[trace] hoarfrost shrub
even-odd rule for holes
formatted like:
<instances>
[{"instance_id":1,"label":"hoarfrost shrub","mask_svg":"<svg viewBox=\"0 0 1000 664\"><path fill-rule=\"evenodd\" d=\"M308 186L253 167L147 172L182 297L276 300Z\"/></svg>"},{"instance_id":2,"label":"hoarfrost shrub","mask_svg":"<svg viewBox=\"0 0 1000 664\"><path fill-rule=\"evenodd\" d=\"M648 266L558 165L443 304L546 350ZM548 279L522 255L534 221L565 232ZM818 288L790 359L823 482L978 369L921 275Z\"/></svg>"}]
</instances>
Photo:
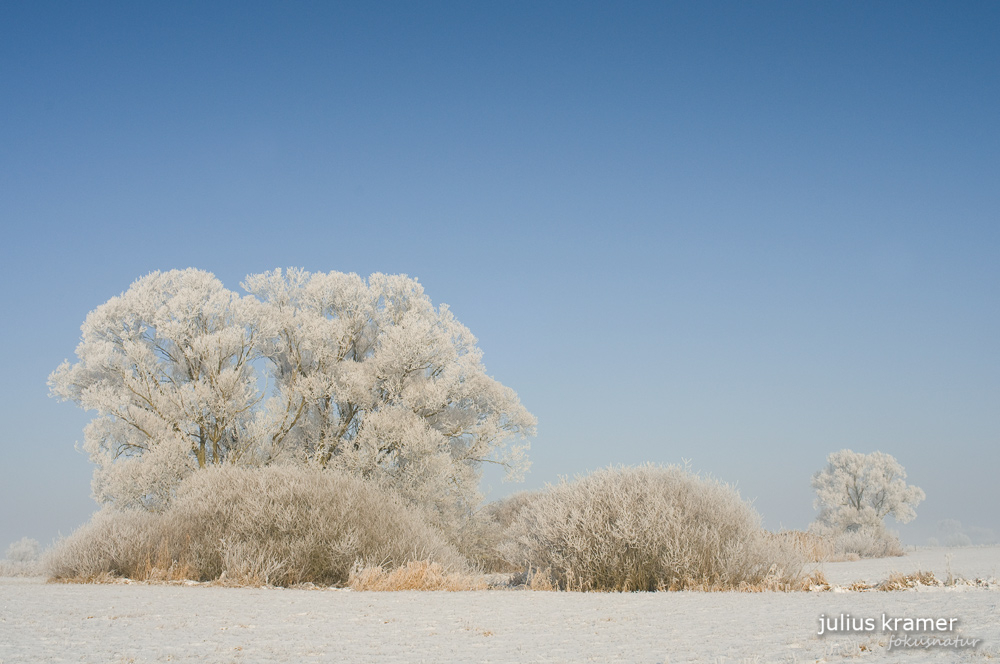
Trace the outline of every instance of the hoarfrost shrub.
<instances>
[{"instance_id":1,"label":"hoarfrost shrub","mask_svg":"<svg viewBox=\"0 0 1000 664\"><path fill-rule=\"evenodd\" d=\"M813 533L800 531L781 531L776 533L770 533L768 536L776 540L788 543L803 555L808 562L823 562L832 560L835 556L833 539Z\"/></svg>"},{"instance_id":2,"label":"hoarfrost shrub","mask_svg":"<svg viewBox=\"0 0 1000 664\"><path fill-rule=\"evenodd\" d=\"M571 482L550 487L522 509L508 532L509 540L503 548L509 561L535 570L546 570L561 589L592 591L623 591L696 588L711 589L780 587L799 582L802 559L790 544L765 537L758 514L730 486L697 475L682 467L646 465L638 467L612 467Z\"/></svg>"},{"instance_id":3,"label":"hoarfrost shrub","mask_svg":"<svg viewBox=\"0 0 1000 664\"><path fill-rule=\"evenodd\" d=\"M69 536L56 543L43 560L46 571L51 577L62 580L89 581L115 576L137 579L145 578L152 564L156 545L164 539L159 527L162 516L139 509L118 510L109 506L100 510L86 523Z\"/></svg>"},{"instance_id":4,"label":"hoarfrost shrub","mask_svg":"<svg viewBox=\"0 0 1000 664\"><path fill-rule=\"evenodd\" d=\"M222 466L195 473L181 484L170 507L162 513L105 508L89 523L59 544L47 560L49 572L54 578L90 580L119 575L133 579L192 578L203 581L220 579L230 583L288 585L308 582L327 585L344 585L356 563L396 568L416 559L437 562L446 570L465 570L465 560L427 521L423 514L399 497L362 480L338 472L315 469L276 466L257 469Z\"/></svg>"},{"instance_id":5,"label":"hoarfrost shrub","mask_svg":"<svg viewBox=\"0 0 1000 664\"><path fill-rule=\"evenodd\" d=\"M454 529L451 538L462 554L482 571L488 573L504 573L515 572L519 569L507 560L501 550L506 538L506 532L521 511L539 496L541 492L519 492L505 498L485 505Z\"/></svg>"},{"instance_id":6,"label":"hoarfrost shrub","mask_svg":"<svg viewBox=\"0 0 1000 664\"><path fill-rule=\"evenodd\" d=\"M887 529L883 523L852 527L844 530L817 528L813 530L833 543L833 554L830 560L851 560L859 558L875 558L901 556L905 553L897 534Z\"/></svg>"},{"instance_id":7,"label":"hoarfrost shrub","mask_svg":"<svg viewBox=\"0 0 1000 664\"><path fill-rule=\"evenodd\" d=\"M166 516L172 531L193 531L201 535L192 540L192 555L209 578L225 570L230 577L234 573L232 561L227 564L225 556L245 561L255 570L255 561L280 560L285 566L270 583L345 583L355 561L395 567L413 560L431 559L449 568L464 567L464 560L428 522L423 513L394 494L345 473L290 467L251 469L230 467L194 475L179 491L174 506Z\"/></svg>"}]
</instances>

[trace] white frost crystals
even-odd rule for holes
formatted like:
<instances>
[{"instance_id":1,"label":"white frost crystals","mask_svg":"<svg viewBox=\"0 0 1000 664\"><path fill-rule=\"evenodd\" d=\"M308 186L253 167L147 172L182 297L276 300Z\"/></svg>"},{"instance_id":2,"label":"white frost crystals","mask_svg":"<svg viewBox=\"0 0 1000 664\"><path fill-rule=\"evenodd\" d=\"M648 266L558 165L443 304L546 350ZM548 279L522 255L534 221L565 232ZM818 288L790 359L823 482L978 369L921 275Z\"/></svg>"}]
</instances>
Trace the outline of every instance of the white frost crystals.
<instances>
[{"instance_id":1,"label":"white frost crystals","mask_svg":"<svg viewBox=\"0 0 1000 664\"><path fill-rule=\"evenodd\" d=\"M191 268L147 275L88 315L77 351L78 363L65 362L48 378L52 394L99 414L85 429L84 448L95 462L94 493L100 502L157 509L165 506L178 482L197 468L227 463L256 466L286 464L338 468L391 487L414 500L444 512L478 503L476 484L482 462L503 464L513 479L525 470L524 444L510 442L533 434L536 421L511 390L485 374L475 337L442 304L436 310L418 282L403 275L373 274L367 281L353 274L277 270L248 276L243 285L250 295L242 297L228 290L210 273Z\"/></svg>"}]
</instances>

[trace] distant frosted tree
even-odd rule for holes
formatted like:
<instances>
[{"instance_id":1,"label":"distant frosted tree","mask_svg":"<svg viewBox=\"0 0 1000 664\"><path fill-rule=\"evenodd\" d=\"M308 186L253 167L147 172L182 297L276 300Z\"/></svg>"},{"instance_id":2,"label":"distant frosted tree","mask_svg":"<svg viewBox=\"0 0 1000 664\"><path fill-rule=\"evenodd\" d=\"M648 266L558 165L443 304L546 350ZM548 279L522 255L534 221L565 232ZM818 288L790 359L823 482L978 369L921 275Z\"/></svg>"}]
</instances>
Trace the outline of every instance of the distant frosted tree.
<instances>
[{"instance_id":1,"label":"distant frosted tree","mask_svg":"<svg viewBox=\"0 0 1000 664\"><path fill-rule=\"evenodd\" d=\"M6 559L10 561L21 563L31 562L37 560L39 555L40 546L38 541L24 536L23 538L10 544L6 553Z\"/></svg>"},{"instance_id":2,"label":"distant frosted tree","mask_svg":"<svg viewBox=\"0 0 1000 664\"><path fill-rule=\"evenodd\" d=\"M903 524L916 517L915 508L925 497L924 491L917 487L905 484L906 472L893 456L880 452L862 454L845 449L828 455L826 468L814 474L812 484L817 496L814 506L821 510L817 520L820 525L840 531L869 527L881 527L885 517L890 515Z\"/></svg>"},{"instance_id":3,"label":"distant frosted tree","mask_svg":"<svg viewBox=\"0 0 1000 664\"><path fill-rule=\"evenodd\" d=\"M513 478L525 469L524 446L510 441L533 433L536 421L510 389L486 375L474 336L442 305L436 310L418 282L405 276L374 274L366 281L354 274L311 273L296 269L248 276L243 286L251 295L242 297L225 289L213 275L197 269L150 274L87 315L75 365L65 361L49 378L52 394L98 412L85 431L84 447L96 463L94 490L99 501L158 508L166 504L179 481L194 470L217 464L261 465L287 463L342 469L396 488L416 501L444 509L477 502L476 486L482 463L501 463Z\"/></svg>"}]
</instances>

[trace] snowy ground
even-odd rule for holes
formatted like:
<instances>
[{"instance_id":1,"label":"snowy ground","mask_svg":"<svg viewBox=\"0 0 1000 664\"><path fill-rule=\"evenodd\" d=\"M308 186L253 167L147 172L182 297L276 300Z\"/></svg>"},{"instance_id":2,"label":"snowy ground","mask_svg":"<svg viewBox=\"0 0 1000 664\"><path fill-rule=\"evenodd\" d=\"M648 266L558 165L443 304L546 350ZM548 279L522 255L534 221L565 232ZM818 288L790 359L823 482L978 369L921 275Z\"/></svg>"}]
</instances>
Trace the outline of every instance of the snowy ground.
<instances>
[{"instance_id":1,"label":"snowy ground","mask_svg":"<svg viewBox=\"0 0 1000 664\"><path fill-rule=\"evenodd\" d=\"M980 578L986 579L993 578L1000 579L1000 547L973 547L969 548L923 547L898 558L871 559L852 562L826 563L819 566L831 584L847 585L855 581L877 582L887 578L891 572L910 573L919 571L924 572L931 571L940 580L945 581L949 573L969 579Z\"/></svg>"},{"instance_id":2,"label":"snowy ground","mask_svg":"<svg viewBox=\"0 0 1000 664\"><path fill-rule=\"evenodd\" d=\"M42 578L0 578L0 662L342 662L865 662L943 662L1000 659L1000 590L959 585L890 592L580 594L520 591L363 593L340 590L302 590L163 585L47 585ZM944 579L949 564L954 574L969 577L996 576L1000 563L1000 547L920 550L903 558L823 565L825 575L834 583L881 580L891 572L931 571ZM980 639L976 649L932 648L888 649L890 635L880 631L818 635L820 614L836 617L843 613L881 623L882 615L905 618L958 618L955 631L940 636Z\"/></svg>"}]
</instances>

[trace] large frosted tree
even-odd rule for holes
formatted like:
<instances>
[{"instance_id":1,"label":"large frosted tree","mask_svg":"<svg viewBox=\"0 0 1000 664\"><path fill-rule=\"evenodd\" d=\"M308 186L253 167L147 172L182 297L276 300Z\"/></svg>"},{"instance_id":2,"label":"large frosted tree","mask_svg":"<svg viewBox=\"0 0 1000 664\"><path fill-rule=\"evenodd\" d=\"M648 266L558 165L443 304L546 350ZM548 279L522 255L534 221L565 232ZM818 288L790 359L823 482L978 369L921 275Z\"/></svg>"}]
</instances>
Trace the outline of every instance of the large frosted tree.
<instances>
[{"instance_id":1,"label":"large frosted tree","mask_svg":"<svg viewBox=\"0 0 1000 664\"><path fill-rule=\"evenodd\" d=\"M192 269L150 274L136 281L126 292L92 311L84 323L75 365L65 361L50 377L51 393L98 413L85 432L84 447L96 463L94 490L99 501L156 508L169 501L173 487L189 473L210 464L309 464L343 470L397 489L414 500L444 512L465 509L479 499L476 487L482 463L502 464L513 478L525 469L524 446L516 441L533 433L536 419L521 405L515 393L486 374L474 336L442 305L436 309L417 281L400 275L373 274L367 281L353 274L277 270L246 277L247 297L228 291L210 273Z\"/></svg>"},{"instance_id":2,"label":"large frosted tree","mask_svg":"<svg viewBox=\"0 0 1000 664\"><path fill-rule=\"evenodd\" d=\"M486 375L474 335L455 319L445 304L436 310L418 282L401 275L374 274L366 281L354 274L309 272L292 269L248 276L243 287L260 299L277 330L261 348L270 362L278 395L268 404L275 431L283 434L283 443L272 448L276 459L290 454L304 462L340 469L394 486L424 504L468 504L478 501L476 486L482 462L503 464L513 478L525 469L522 446L504 444L511 437L532 433L536 419L521 405L515 392Z\"/></svg>"},{"instance_id":3,"label":"large frosted tree","mask_svg":"<svg viewBox=\"0 0 1000 664\"><path fill-rule=\"evenodd\" d=\"M242 298L226 289L212 274L189 268L181 271L155 272L134 282L129 289L91 312L81 327L82 337L76 351L78 363L64 362L49 378L52 393L98 413L85 429L83 446L97 466L92 487L100 502L157 505L168 499L171 488L192 469L239 458L253 451L254 443L246 434L261 398L252 367L260 340L260 304L251 298Z\"/></svg>"}]
</instances>

